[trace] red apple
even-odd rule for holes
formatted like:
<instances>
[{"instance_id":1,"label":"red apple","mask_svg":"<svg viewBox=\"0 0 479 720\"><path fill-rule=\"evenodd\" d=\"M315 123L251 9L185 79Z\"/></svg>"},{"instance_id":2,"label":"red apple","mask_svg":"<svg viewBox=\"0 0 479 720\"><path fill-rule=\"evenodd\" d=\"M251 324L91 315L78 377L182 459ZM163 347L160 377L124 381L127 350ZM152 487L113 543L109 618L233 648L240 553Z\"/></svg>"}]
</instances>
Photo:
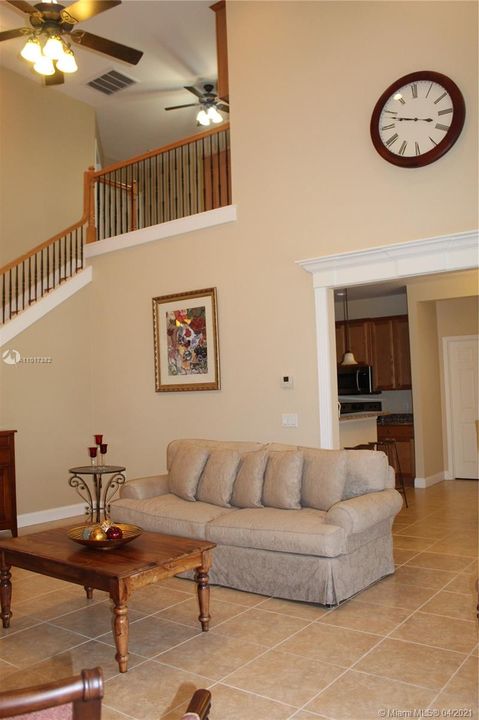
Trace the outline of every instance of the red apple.
<instances>
[{"instance_id":1,"label":"red apple","mask_svg":"<svg viewBox=\"0 0 479 720\"><path fill-rule=\"evenodd\" d=\"M113 526L109 527L106 532L106 535L109 540L115 540L123 538L123 534L122 529L118 527L113 525Z\"/></svg>"}]
</instances>

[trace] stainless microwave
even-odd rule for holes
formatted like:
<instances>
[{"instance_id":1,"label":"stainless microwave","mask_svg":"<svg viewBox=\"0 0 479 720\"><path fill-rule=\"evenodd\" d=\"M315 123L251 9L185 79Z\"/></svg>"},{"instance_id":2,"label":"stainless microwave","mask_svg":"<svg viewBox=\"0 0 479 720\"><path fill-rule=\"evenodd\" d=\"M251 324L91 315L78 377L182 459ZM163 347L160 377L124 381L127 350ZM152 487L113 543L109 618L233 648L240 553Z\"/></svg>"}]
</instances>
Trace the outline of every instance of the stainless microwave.
<instances>
[{"instance_id":1,"label":"stainless microwave","mask_svg":"<svg viewBox=\"0 0 479 720\"><path fill-rule=\"evenodd\" d=\"M368 365L348 365L344 366L338 366L338 395L354 395L375 394L373 383L373 368Z\"/></svg>"}]
</instances>

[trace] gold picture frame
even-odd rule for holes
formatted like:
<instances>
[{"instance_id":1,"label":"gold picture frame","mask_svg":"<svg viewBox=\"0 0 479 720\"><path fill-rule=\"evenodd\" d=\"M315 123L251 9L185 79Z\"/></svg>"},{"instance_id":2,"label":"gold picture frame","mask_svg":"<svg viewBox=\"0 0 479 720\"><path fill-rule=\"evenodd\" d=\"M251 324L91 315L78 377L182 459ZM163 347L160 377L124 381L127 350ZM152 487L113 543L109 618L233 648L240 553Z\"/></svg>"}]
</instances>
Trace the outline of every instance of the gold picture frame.
<instances>
[{"instance_id":1,"label":"gold picture frame","mask_svg":"<svg viewBox=\"0 0 479 720\"><path fill-rule=\"evenodd\" d=\"M213 390L220 390L219 349L218 340L216 287L166 295L153 298L153 319L155 374L155 388L157 392L171 392Z\"/></svg>"}]
</instances>

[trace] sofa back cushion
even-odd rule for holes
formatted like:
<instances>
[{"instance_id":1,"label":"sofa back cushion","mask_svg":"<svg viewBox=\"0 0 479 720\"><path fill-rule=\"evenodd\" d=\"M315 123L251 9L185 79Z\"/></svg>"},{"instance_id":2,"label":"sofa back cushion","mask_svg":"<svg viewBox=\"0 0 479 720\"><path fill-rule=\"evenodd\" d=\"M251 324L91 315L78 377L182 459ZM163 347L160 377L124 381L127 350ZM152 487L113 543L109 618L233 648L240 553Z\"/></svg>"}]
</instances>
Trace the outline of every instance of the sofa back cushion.
<instances>
[{"instance_id":1,"label":"sofa back cushion","mask_svg":"<svg viewBox=\"0 0 479 720\"><path fill-rule=\"evenodd\" d=\"M284 509L301 509L301 490L303 459L302 451L275 451L269 453L264 482L262 502L266 506Z\"/></svg>"},{"instance_id":2,"label":"sofa back cushion","mask_svg":"<svg viewBox=\"0 0 479 720\"><path fill-rule=\"evenodd\" d=\"M303 448L304 459L302 488L301 493L301 506L327 511L336 503L342 499L346 480L347 460L346 451L308 448Z\"/></svg>"},{"instance_id":3,"label":"sofa back cushion","mask_svg":"<svg viewBox=\"0 0 479 720\"><path fill-rule=\"evenodd\" d=\"M167 469L170 470L176 454L181 448L202 448L206 449L210 452L215 449L224 449L237 450L242 455L246 452L250 452L264 447L264 443L241 441L224 441L196 439L179 439L171 441L167 448Z\"/></svg>"},{"instance_id":4,"label":"sofa back cushion","mask_svg":"<svg viewBox=\"0 0 479 720\"><path fill-rule=\"evenodd\" d=\"M370 450L345 450L347 467L346 476L346 480L343 492L343 500L371 492L378 492L383 490L389 486L388 463L387 456L383 453Z\"/></svg>"},{"instance_id":5,"label":"sofa back cushion","mask_svg":"<svg viewBox=\"0 0 479 720\"><path fill-rule=\"evenodd\" d=\"M231 504L236 507L245 508L249 508L262 507L262 495L265 469L268 458L268 454L266 449L246 453L242 456L240 466L234 483L233 492L231 499Z\"/></svg>"},{"instance_id":6,"label":"sofa back cushion","mask_svg":"<svg viewBox=\"0 0 479 720\"><path fill-rule=\"evenodd\" d=\"M190 501L195 501L198 483L208 458L209 453L208 449L201 447L183 447L178 449L168 473L169 491L177 496Z\"/></svg>"},{"instance_id":7,"label":"sofa back cushion","mask_svg":"<svg viewBox=\"0 0 479 720\"><path fill-rule=\"evenodd\" d=\"M199 483L196 496L199 501L225 507L230 507L230 501L236 476L238 466L240 462L240 455L237 450L223 449L215 449L211 451Z\"/></svg>"}]
</instances>

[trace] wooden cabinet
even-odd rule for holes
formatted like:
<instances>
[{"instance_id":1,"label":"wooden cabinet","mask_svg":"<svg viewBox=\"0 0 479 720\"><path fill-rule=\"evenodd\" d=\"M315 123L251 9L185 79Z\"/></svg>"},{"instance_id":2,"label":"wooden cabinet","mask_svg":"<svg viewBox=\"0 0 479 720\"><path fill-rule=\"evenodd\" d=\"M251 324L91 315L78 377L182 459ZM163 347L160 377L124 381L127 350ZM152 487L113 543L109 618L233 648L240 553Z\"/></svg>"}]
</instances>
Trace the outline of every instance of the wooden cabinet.
<instances>
[{"instance_id":1,"label":"wooden cabinet","mask_svg":"<svg viewBox=\"0 0 479 720\"><path fill-rule=\"evenodd\" d=\"M350 349L358 362L364 364L372 364L371 332L369 320L353 320L349 322L349 337ZM345 321L336 323L336 340L337 362L340 363L346 349L346 332Z\"/></svg>"},{"instance_id":2,"label":"wooden cabinet","mask_svg":"<svg viewBox=\"0 0 479 720\"><path fill-rule=\"evenodd\" d=\"M406 484L412 485L415 477L415 459L414 430L413 425L400 424L398 425L378 425L377 429L378 435L378 441L386 439L395 439L397 447L400 467ZM397 467L393 468L397 471Z\"/></svg>"},{"instance_id":3,"label":"wooden cabinet","mask_svg":"<svg viewBox=\"0 0 479 720\"><path fill-rule=\"evenodd\" d=\"M227 45L227 35L226 12L225 0L221 0L209 7L215 12L216 18L216 31L217 63L218 76L217 85L217 93L220 99L229 102L228 62Z\"/></svg>"},{"instance_id":4,"label":"wooden cabinet","mask_svg":"<svg viewBox=\"0 0 479 720\"><path fill-rule=\"evenodd\" d=\"M372 336L373 358L372 362L374 386L376 390L391 390L395 389L394 366L395 368L394 357L393 330L392 318L376 318L371 320Z\"/></svg>"},{"instance_id":5,"label":"wooden cabinet","mask_svg":"<svg viewBox=\"0 0 479 720\"><path fill-rule=\"evenodd\" d=\"M17 534L16 494L15 479L15 464L14 435L15 431L0 431L0 530L10 529L15 538Z\"/></svg>"},{"instance_id":6,"label":"wooden cabinet","mask_svg":"<svg viewBox=\"0 0 479 720\"><path fill-rule=\"evenodd\" d=\"M393 318L393 343L394 365L394 377L396 389L408 389L412 387L411 374L410 354L409 333L408 320L407 316L398 316Z\"/></svg>"},{"instance_id":7,"label":"wooden cabinet","mask_svg":"<svg viewBox=\"0 0 479 720\"><path fill-rule=\"evenodd\" d=\"M354 353L356 360L360 363L372 365L374 386L374 390L398 390L411 388L411 375L408 319L407 314L387 317L360 319L349 321L350 350ZM345 321L338 321L336 325L336 340L337 362L340 363L345 351L346 340Z\"/></svg>"}]
</instances>

